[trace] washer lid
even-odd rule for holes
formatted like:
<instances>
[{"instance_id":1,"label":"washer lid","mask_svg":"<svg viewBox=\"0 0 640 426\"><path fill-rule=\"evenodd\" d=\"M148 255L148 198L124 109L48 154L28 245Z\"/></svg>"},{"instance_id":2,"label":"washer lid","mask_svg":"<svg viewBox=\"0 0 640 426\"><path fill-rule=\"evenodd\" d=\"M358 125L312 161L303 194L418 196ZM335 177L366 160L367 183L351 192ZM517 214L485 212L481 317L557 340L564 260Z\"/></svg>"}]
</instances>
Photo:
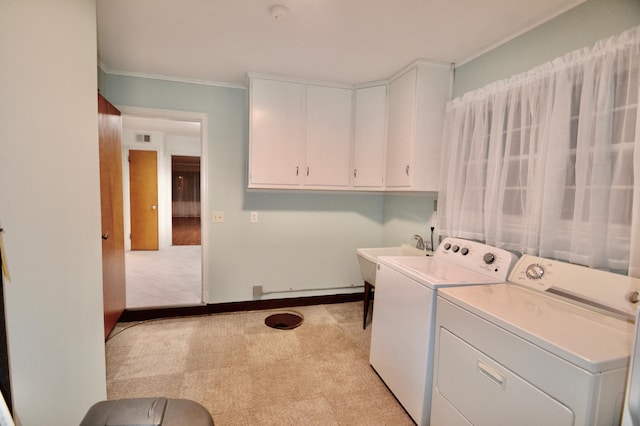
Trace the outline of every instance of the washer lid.
<instances>
[{"instance_id":1,"label":"washer lid","mask_svg":"<svg viewBox=\"0 0 640 426\"><path fill-rule=\"evenodd\" d=\"M480 284L490 284L505 281L463 267L434 257L402 256L378 257L378 261L430 288L448 287L448 286Z\"/></svg>"},{"instance_id":2,"label":"washer lid","mask_svg":"<svg viewBox=\"0 0 640 426\"><path fill-rule=\"evenodd\" d=\"M494 285L443 289L438 292L439 296L560 357L592 373L627 367L631 351L633 332L633 323L582 307L552 296L516 285L503 283Z\"/></svg>"}]
</instances>

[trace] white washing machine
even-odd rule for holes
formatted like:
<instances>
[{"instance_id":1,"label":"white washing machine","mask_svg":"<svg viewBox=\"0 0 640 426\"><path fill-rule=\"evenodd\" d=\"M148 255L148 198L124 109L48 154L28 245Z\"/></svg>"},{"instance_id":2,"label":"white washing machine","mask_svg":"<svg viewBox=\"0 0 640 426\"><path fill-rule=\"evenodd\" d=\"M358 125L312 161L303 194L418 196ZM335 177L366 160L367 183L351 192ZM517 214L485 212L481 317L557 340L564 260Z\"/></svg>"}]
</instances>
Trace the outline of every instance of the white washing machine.
<instances>
[{"instance_id":1,"label":"white washing machine","mask_svg":"<svg viewBox=\"0 0 640 426\"><path fill-rule=\"evenodd\" d=\"M442 287L463 286L504 282L517 257L510 252L476 242L453 238L445 238L431 257L407 256L378 258L374 308L373 312L370 360L371 365L417 424L424 425L429 423L429 407L431 399L432 357L433 352L436 293Z\"/></svg>"},{"instance_id":2,"label":"white washing machine","mask_svg":"<svg viewBox=\"0 0 640 426\"><path fill-rule=\"evenodd\" d=\"M438 293L431 418L432 425L619 425L632 342L636 307L640 285L639 279L532 256L524 255L515 266L507 283L471 288L443 289Z\"/></svg>"}]
</instances>

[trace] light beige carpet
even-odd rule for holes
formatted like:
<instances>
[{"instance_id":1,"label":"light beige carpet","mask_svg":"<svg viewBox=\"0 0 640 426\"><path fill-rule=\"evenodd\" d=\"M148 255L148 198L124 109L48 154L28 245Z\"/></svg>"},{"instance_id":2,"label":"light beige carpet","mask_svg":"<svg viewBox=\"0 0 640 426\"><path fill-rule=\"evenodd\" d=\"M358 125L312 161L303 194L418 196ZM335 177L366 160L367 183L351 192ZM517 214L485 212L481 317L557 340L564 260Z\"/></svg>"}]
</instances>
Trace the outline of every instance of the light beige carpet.
<instances>
[{"instance_id":1,"label":"light beige carpet","mask_svg":"<svg viewBox=\"0 0 640 426\"><path fill-rule=\"evenodd\" d=\"M362 302L323 305L268 311L260 311L152 321L124 329L131 324L119 324L106 344L108 399L158 396L193 399L209 409L217 426L232 425L413 425L412 421L369 365L368 360L371 326L362 331ZM264 325L264 319L272 312L296 311L304 316L304 323L294 330L275 330Z\"/></svg>"}]
</instances>

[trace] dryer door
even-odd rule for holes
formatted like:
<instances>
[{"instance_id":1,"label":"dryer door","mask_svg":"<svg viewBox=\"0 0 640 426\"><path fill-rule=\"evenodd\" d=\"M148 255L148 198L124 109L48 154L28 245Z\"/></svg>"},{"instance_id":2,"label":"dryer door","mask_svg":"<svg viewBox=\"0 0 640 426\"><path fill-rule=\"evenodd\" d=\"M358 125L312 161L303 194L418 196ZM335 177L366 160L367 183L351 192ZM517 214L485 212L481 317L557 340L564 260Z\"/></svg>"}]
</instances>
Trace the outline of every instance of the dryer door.
<instances>
[{"instance_id":1,"label":"dryer door","mask_svg":"<svg viewBox=\"0 0 640 426\"><path fill-rule=\"evenodd\" d=\"M629 426L640 425L640 335L640 307L638 310L635 321L636 326L634 338L633 350L631 359L628 384L623 416L622 426Z\"/></svg>"},{"instance_id":2,"label":"dryer door","mask_svg":"<svg viewBox=\"0 0 640 426\"><path fill-rule=\"evenodd\" d=\"M474 425L532 425L574 425L574 413L567 407L474 348L444 328L440 328L439 349L437 356L438 367L434 375L436 383L434 385L435 391L447 401L468 421Z\"/></svg>"}]
</instances>

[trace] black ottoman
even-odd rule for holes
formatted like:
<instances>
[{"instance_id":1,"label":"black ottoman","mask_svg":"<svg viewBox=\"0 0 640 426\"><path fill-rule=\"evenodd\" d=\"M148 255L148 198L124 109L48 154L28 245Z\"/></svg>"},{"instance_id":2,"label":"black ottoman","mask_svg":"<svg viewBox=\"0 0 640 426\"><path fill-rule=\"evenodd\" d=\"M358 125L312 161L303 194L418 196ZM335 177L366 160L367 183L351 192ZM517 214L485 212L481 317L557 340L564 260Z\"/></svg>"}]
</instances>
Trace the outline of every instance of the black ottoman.
<instances>
[{"instance_id":1,"label":"black ottoman","mask_svg":"<svg viewBox=\"0 0 640 426\"><path fill-rule=\"evenodd\" d=\"M193 401L184 399L170 399L162 398L144 398L124 399L98 402L91 407L79 426L211 426L215 425L211 416L203 406Z\"/></svg>"}]
</instances>

